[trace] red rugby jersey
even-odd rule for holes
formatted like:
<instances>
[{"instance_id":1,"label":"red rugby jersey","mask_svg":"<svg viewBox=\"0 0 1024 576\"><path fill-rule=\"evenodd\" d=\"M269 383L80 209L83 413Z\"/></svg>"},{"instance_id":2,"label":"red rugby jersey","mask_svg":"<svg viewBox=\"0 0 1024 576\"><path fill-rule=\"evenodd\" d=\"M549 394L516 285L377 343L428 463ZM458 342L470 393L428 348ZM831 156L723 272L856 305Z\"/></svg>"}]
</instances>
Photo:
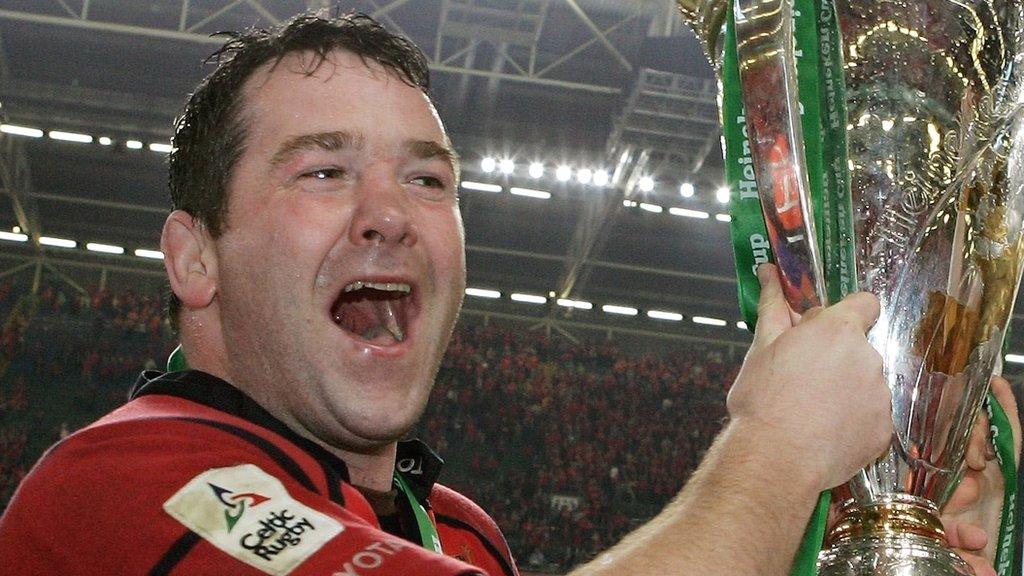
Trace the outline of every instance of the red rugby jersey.
<instances>
[{"instance_id":1,"label":"red rugby jersey","mask_svg":"<svg viewBox=\"0 0 1024 576\"><path fill-rule=\"evenodd\" d=\"M0 556L5 574L145 574L442 575L518 576L506 542L492 519L470 500L435 482L441 461L420 443L403 443L398 450L403 476L435 522L445 556L422 549L411 511L400 508L402 535L385 533L366 499L349 483L345 463L316 444L296 435L244 394L217 378L197 371L142 375L130 403L52 447L25 479L0 521Z\"/></svg>"}]
</instances>

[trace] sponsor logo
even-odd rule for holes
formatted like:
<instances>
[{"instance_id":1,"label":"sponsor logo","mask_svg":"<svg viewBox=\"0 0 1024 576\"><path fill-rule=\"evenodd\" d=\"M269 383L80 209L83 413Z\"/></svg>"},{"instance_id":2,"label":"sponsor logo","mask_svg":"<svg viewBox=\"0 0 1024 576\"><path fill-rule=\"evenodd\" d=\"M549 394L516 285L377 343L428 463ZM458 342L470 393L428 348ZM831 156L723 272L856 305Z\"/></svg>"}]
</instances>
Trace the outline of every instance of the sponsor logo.
<instances>
[{"instance_id":1,"label":"sponsor logo","mask_svg":"<svg viewBox=\"0 0 1024 576\"><path fill-rule=\"evenodd\" d=\"M331 576L358 576L377 569L381 567L389 557L410 545L395 538L371 543L355 554L345 562L340 570L334 572Z\"/></svg>"},{"instance_id":2,"label":"sponsor logo","mask_svg":"<svg viewBox=\"0 0 1024 576\"><path fill-rule=\"evenodd\" d=\"M297 519L289 510L285 509L270 514L259 521L259 528L253 532L247 533L239 539L239 544L265 560L269 560L290 546L299 546L302 542L302 535L309 531L316 529L308 518Z\"/></svg>"},{"instance_id":3,"label":"sponsor logo","mask_svg":"<svg viewBox=\"0 0 1024 576\"><path fill-rule=\"evenodd\" d=\"M294 499L279 480L251 463L232 467L207 470L195 477L163 504L167 513L218 548L237 559L266 573L281 576L288 573L344 530L344 526L338 521Z\"/></svg>"},{"instance_id":4,"label":"sponsor logo","mask_svg":"<svg viewBox=\"0 0 1024 576\"><path fill-rule=\"evenodd\" d=\"M247 506L254 508L269 500L268 497L252 492L237 494L225 488L220 487L211 483L207 483L219 501L227 507L224 511L225 518L228 532L230 532L238 521L245 513Z\"/></svg>"},{"instance_id":5,"label":"sponsor logo","mask_svg":"<svg viewBox=\"0 0 1024 576\"><path fill-rule=\"evenodd\" d=\"M750 234L749 241L754 260L751 270L756 277L756 269L761 264L769 262L769 257L770 243L764 236L758 233Z\"/></svg>"},{"instance_id":6,"label":"sponsor logo","mask_svg":"<svg viewBox=\"0 0 1024 576\"><path fill-rule=\"evenodd\" d=\"M470 564L475 564L473 552L466 544L461 544L459 552L452 555L455 558L463 562Z\"/></svg>"}]
</instances>

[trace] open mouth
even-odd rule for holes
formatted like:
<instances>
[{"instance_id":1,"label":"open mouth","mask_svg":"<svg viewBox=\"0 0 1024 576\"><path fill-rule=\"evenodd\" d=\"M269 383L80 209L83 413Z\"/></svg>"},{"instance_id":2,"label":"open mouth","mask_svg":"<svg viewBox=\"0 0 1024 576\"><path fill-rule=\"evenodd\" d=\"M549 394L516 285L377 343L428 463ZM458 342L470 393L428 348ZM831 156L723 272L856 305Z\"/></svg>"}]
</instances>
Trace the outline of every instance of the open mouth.
<instances>
[{"instance_id":1,"label":"open mouth","mask_svg":"<svg viewBox=\"0 0 1024 576\"><path fill-rule=\"evenodd\" d=\"M331 308L331 314L334 322L345 331L361 339L380 345L396 344L404 341L407 336L407 329L412 306L412 288L407 283L356 281L345 286Z\"/></svg>"}]
</instances>

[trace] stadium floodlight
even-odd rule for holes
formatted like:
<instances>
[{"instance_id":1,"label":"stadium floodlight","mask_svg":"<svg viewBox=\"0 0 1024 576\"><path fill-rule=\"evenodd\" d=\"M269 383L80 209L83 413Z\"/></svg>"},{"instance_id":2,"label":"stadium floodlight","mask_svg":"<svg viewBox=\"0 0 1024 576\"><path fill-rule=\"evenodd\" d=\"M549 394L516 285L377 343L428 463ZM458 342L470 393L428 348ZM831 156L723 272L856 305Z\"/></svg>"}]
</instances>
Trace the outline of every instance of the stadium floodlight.
<instances>
[{"instance_id":1,"label":"stadium floodlight","mask_svg":"<svg viewBox=\"0 0 1024 576\"><path fill-rule=\"evenodd\" d=\"M718 213L715 217L716 221L728 223L732 220L730 215L725 213Z\"/></svg>"},{"instance_id":2,"label":"stadium floodlight","mask_svg":"<svg viewBox=\"0 0 1024 576\"><path fill-rule=\"evenodd\" d=\"M493 157L487 156L482 159L480 166L482 171L486 173L490 173L494 171L497 166L497 162Z\"/></svg>"},{"instance_id":3,"label":"stadium floodlight","mask_svg":"<svg viewBox=\"0 0 1024 576\"><path fill-rule=\"evenodd\" d=\"M113 141L110 137L104 136L103 136L98 139L98 143L101 145L106 146L112 145Z\"/></svg>"},{"instance_id":4,"label":"stadium floodlight","mask_svg":"<svg viewBox=\"0 0 1024 576\"><path fill-rule=\"evenodd\" d=\"M133 252L135 256L143 258L156 259L163 260L164 256L162 252L157 250L141 249L137 249Z\"/></svg>"},{"instance_id":5,"label":"stadium floodlight","mask_svg":"<svg viewBox=\"0 0 1024 576\"><path fill-rule=\"evenodd\" d=\"M723 327L729 324L724 320L720 319L711 317L695 316L691 319L694 323L711 326Z\"/></svg>"},{"instance_id":6,"label":"stadium floodlight","mask_svg":"<svg viewBox=\"0 0 1024 576\"><path fill-rule=\"evenodd\" d=\"M605 313L621 315L634 316L638 315L638 310L635 308L625 306L613 305L602 305L602 309Z\"/></svg>"},{"instance_id":7,"label":"stadium floodlight","mask_svg":"<svg viewBox=\"0 0 1024 576\"><path fill-rule=\"evenodd\" d=\"M735 326L739 329L743 330L747 330L748 326L746 322L742 321L737 321Z\"/></svg>"},{"instance_id":8,"label":"stadium floodlight","mask_svg":"<svg viewBox=\"0 0 1024 576\"><path fill-rule=\"evenodd\" d=\"M52 130L48 132L48 136L52 139L56 140L80 143L91 143L94 138L90 135L78 133Z\"/></svg>"},{"instance_id":9,"label":"stadium floodlight","mask_svg":"<svg viewBox=\"0 0 1024 576\"><path fill-rule=\"evenodd\" d=\"M545 167L543 163L539 162L534 162L529 165L528 172L531 177L535 179L539 179L543 176L545 171Z\"/></svg>"},{"instance_id":10,"label":"stadium floodlight","mask_svg":"<svg viewBox=\"0 0 1024 576\"><path fill-rule=\"evenodd\" d=\"M92 242L86 244L86 249L90 251L111 254L115 254L120 255L124 253L124 248L119 246L100 243L90 243Z\"/></svg>"},{"instance_id":11,"label":"stadium floodlight","mask_svg":"<svg viewBox=\"0 0 1024 576\"><path fill-rule=\"evenodd\" d=\"M586 310L590 310L593 308L593 304L591 302L576 300L562 298L558 298L556 302L559 306L578 309Z\"/></svg>"},{"instance_id":12,"label":"stadium floodlight","mask_svg":"<svg viewBox=\"0 0 1024 576\"><path fill-rule=\"evenodd\" d=\"M561 165L556 168L555 176L557 180L562 182L566 182L570 180L572 175L572 168L567 165Z\"/></svg>"},{"instance_id":13,"label":"stadium floodlight","mask_svg":"<svg viewBox=\"0 0 1024 576\"><path fill-rule=\"evenodd\" d=\"M639 179L638 186L639 190L642 192L648 193L654 190L655 186L655 183L653 178L649 176L644 176Z\"/></svg>"},{"instance_id":14,"label":"stadium floodlight","mask_svg":"<svg viewBox=\"0 0 1024 576\"><path fill-rule=\"evenodd\" d=\"M629 208L637 207L638 205L639 204L635 201L631 200L626 199L628 200L623 200L623 206Z\"/></svg>"},{"instance_id":15,"label":"stadium floodlight","mask_svg":"<svg viewBox=\"0 0 1024 576\"><path fill-rule=\"evenodd\" d=\"M547 298L543 296L523 293L514 293L510 295L511 300L518 302L533 304L544 304L547 302Z\"/></svg>"},{"instance_id":16,"label":"stadium floodlight","mask_svg":"<svg viewBox=\"0 0 1024 576\"><path fill-rule=\"evenodd\" d=\"M73 240L61 238L43 236L39 238L39 243L46 246L65 248L76 248L78 243Z\"/></svg>"},{"instance_id":17,"label":"stadium floodlight","mask_svg":"<svg viewBox=\"0 0 1024 576\"><path fill-rule=\"evenodd\" d=\"M499 168L502 174L509 175L513 174L515 167L515 162L511 159L502 159L499 163Z\"/></svg>"},{"instance_id":18,"label":"stadium floodlight","mask_svg":"<svg viewBox=\"0 0 1024 576\"><path fill-rule=\"evenodd\" d=\"M593 177L593 171L588 168L582 168L577 171L577 181L581 184L587 185L592 181Z\"/></svg>"},{"instance_id":19,"label":"stadium floodlight","mask_svg":"<svg viewBox=\"0 0 1024 576\"><path fill-rule=\"evenodd\" d=\"M693 184L689 182L685 182L680 185L680 195L685 198L690 198L694 196L695 192L695 188Z\"/></svg>"},{"instance_id":20,"label":"stadium floodlight","mask_svg":"<svg viewBox=\"0 0 1024 576\"><path fill-rule=\"evenodd\" d=\"M727 187L720 187L716 192L716 198L719 203L724 204L728 204L730 197L730 189Z\"/></svg>"},{"instance_id":21,"label":"stadium floodlight","mask_svg":"<svg viewBox=\"0 0 1024 576\"><path fill-rule=\"evenodd\" d=\"M159 153L170 153L173 149L171 144L163 143L150 143L148 147L151 151Z\"/></svg>"},{"instance_id":22,"label":"stadium floodlight","mask_svg":"<svg viewBox=\"0 0 1024 576\"><path fill-rule=\"evenodd\" d=\"M663 213L663 206L647 203L640 203L638 207L648 212L657 213Z\"/></svg>"},{"instance_id":23,"label":"stadium floodlight","mask_svg":"<svg viewBox=\"0 0 1024 576\"><path fill-rule=\"evenodd\" d=\"M678 322L683 320L683 315L679 313L655 310L647 310L647 316L653 319L672 321Z\"/></svg>"},{"instance_id":24,"label":"stadium floodlight","mask_svg":"<svg viewBox=\"0 0 1024 576\"><path fill-rule=\"evenodd\" d=\"M501 291L486 289L467 287L464 292L468 296L492 299L497 299L501 297Z\"/></svg>"},{"instance_id":25,"label":"stadium floodlight","mask_svg":"<svg viewBox=\"0 0 1024 576\"><path fill-rule=\"evenodd\" d=\"M0 240L12 241L17 242L25 242L28 240L28 236L25 234L13 232L0 231Z\"/></svg>"},{"instance_id":26,"label":"stadium floodlight","mask_svg":"<svg viewBox=\"0 0 1024 576\"><path fill-rule=\"evenodd\" d=\"M503 189L502 185L484 183L472 181L461 181L461 187L465 189L470 190L493 193L501 193Z\"/></svg>"},{"instance_id":27,"label":"stadium floodlight","mask_svg":"<svg viewBox=\"0 0 1024 576\"><path fill-rule=\"evenodd\" d=\"M668 212L673 215L684 217L700 219L708 219L711 215L707 212L683 208L671 207Z\"/></svg>"},{"instance_id":28,"label":"stadium floodlight","mask_svg":"<svg viewBox=\"0 0 1024 576\"><path fill-rule=\"evenodd\" d=\"M519 187L513 187L509 189L511 194L521 196L540 199L551 199L551 193L546 191Z\"/></svg>"},{"instance_id":29,"label":"stadium floodlight","mask_svg":"<svg viewBox=\"0 0 1024 576\"><path fill-rule=\"evenodd\" d=\"M41 138L45 133L40 129L24 126L8 124L0 124L0 132L8 134L36 138Z\"/></svg>"},{"instance_id":30,"label":"stadium floodlight","mask_svg":"<svg viewBox=\"0 0 1024 576\"><path fill-rule=\"evenodd\" d=\"M1024 355L1020 354L1006 354L1004 357L1005 362L1010 363L1020 364L1024 364Z\"/></svg>"},{"instance_id":31,"label":"stadium floodlight","mask_svg":"<svg viewBox=\"0 0 1024 576\"><path fill-rule=\"evenodd\" d=\"M595 172L593 176L593 184L602 187L608 185L610 179L609 175L607 171L602 169Z\"/></svg>"},{"instance_id":32,"label":"stadium floodlight","mask_svg":"<svg viewBox=\"0 0 1024 576\"><path fill-rule=\"evenodd\" d=\"M124 143L127 148L135 150L143 148L143 142L136 140L129 140Z\"/></svg>"}]
</instances>

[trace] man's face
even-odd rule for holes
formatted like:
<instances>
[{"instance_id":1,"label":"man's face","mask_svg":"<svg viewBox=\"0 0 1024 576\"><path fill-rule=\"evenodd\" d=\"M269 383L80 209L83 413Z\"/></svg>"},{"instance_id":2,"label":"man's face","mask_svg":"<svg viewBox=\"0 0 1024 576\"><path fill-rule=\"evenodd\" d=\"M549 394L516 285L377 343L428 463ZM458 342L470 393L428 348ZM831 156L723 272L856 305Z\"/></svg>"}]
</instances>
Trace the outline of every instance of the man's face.
<instances>
[{"instance_id":1,"label":"man's face","mask_svg":"<svg viewBox=\"0 0 1024 576\"><path fill-rule=\"evenodd\" d=\"M226 229L215 245L219 279L216 295L232 381L291 426L340 449L366 451L400 438L421 415L457 316L465 285L464 237L457 202L454 162L443 127L425 95L383 69L347 52L335 51L312 76L306 74L309 55L291 54L270 72L268 65L246 83L241 117L248 129L243 151L231 178Z\"/></svg>"}]
</instances>

